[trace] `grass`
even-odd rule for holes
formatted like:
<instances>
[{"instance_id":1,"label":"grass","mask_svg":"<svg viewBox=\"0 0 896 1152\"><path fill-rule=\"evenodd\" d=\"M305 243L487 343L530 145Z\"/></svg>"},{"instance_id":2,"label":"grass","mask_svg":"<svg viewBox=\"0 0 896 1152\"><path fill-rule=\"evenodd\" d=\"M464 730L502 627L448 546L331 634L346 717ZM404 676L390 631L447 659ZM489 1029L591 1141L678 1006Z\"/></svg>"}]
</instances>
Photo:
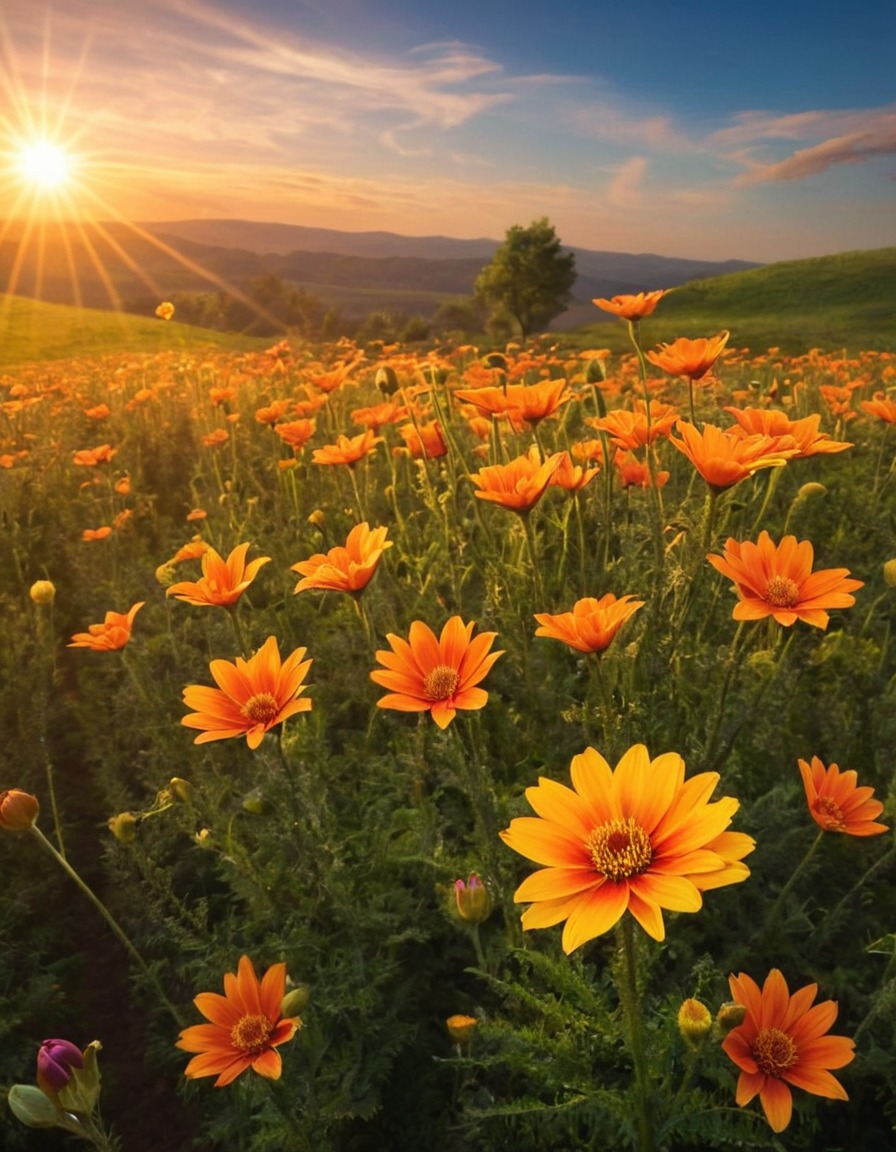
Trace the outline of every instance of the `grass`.
<instances>
[{"instance_id":1,"label":"grass","mask_svg":"<svg viewBox=\"0 0 896 1152\"><path fill-rule=\"evenodd\" d=\"M732 332L731 345L747 349L756 356L775 346L787 355L800 355L814 347L827 351L896 351L896 247L775 263L766 267L695 282L671 290L651 325L651 340L660 341L711 334L727 327ZM622 351L625 339L624 329L612 322L585 323L571 335L582 346L600 344ZM575 316L584 319L588 309L577 305Z\"/></svg>"}]
</instances>

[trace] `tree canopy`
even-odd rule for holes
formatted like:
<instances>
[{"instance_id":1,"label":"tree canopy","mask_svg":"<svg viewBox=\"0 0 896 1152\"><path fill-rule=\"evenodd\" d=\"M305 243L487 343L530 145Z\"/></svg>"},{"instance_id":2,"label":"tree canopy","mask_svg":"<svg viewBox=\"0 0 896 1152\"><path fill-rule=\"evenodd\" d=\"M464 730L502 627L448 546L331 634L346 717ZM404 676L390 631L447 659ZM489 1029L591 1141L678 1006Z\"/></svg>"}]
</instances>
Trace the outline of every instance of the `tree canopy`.
<instances>
[{"instance_id":1,"label":"tree canopy","mask_svg":"<svg viewBox=\"0 0 896 1152\"><path fill-rule=\"evenodd\" d=\"M489 305L492 311L512 317L524 337L545 326L566 307L570 300L576 277L574 253L563 250L554 228L546 216L525 227L517 224L508 229L504 242L496 252L491 262L480 271L475 284L475 295Z\"/></svg>"}]
</instances>

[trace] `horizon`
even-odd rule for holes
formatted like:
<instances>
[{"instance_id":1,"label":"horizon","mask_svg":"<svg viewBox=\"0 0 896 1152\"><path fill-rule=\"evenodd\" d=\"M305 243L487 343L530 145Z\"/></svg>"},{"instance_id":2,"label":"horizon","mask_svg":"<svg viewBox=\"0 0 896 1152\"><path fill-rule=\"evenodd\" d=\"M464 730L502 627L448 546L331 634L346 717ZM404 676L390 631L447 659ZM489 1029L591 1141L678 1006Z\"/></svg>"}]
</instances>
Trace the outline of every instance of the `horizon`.
<instances>
[{"instance_id":1,"label":"horizon","mask_svg":"<svg viewBox=\"0 0 896 1152\"><path fill-rule=\"evenodd\" d=\"M896 10L864 14L862 27L846 7L807 26L800 14L763 1L745 13L698 2L674 13L655 0L631 12L600 4L583 11L567 0L545 12L533 0L445 10L434 4L331 2L160 0L148 10L134 0L16 0L0 19L1 85L9 112L0 113L0 184L10 211L38 228L50 221L156 224L216 220L500 243L509 226L548 216L564 247L695 260L767 263L896 245L896 108L885 62L896 30Z\"/></svg>"}]
</instances>

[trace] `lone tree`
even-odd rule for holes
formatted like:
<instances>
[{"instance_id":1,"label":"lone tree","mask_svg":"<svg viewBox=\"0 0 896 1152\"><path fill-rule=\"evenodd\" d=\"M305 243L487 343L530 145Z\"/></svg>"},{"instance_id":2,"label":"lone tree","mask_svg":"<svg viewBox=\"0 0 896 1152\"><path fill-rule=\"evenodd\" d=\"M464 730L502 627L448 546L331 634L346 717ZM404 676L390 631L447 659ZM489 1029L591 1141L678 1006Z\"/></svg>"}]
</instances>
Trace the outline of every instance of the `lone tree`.
<instances>
[{"instance_id":1,"label":"lone tree","mask_svg":"<svg viewBox=\"0 0 896 1152\"><path fill-rule=\"evenodd\" d=\"M481 270L476 280L474 290L476 297L484 301L493 311L511 316L517 322L522 338L543 327L563 311L570 300L576 277L574 253L562 251L560 239L546 216L525 227L514 225L507 231L504 242L495 254L490 264Z\"/></svg>"}]
</instances>

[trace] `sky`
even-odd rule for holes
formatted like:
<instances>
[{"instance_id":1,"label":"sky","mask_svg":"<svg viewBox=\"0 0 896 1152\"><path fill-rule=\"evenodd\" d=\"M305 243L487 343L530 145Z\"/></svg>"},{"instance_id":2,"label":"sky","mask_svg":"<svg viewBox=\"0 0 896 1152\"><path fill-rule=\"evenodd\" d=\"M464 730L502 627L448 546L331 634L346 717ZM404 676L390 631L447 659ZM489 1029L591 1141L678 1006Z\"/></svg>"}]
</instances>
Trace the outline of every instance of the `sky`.
<instances>
[{"instance_id":1,"label":"sky","mask_svg":"<svg viewBox=\"0 0 896 1152\"><path fill-rule=\"evenodd\" d=\"M0 206L0 216L38 212L134 221L235 218L361 231L501 239L509 226L548 216L565 245L703 259L781 260L896 244L896 4L891 0L753 0L749 3L572 0L5 0L0 12ZM47 190L19 171L21 151L42 136L58 144L72 165L68 179Z\"/></svg>"}]
</instances>

